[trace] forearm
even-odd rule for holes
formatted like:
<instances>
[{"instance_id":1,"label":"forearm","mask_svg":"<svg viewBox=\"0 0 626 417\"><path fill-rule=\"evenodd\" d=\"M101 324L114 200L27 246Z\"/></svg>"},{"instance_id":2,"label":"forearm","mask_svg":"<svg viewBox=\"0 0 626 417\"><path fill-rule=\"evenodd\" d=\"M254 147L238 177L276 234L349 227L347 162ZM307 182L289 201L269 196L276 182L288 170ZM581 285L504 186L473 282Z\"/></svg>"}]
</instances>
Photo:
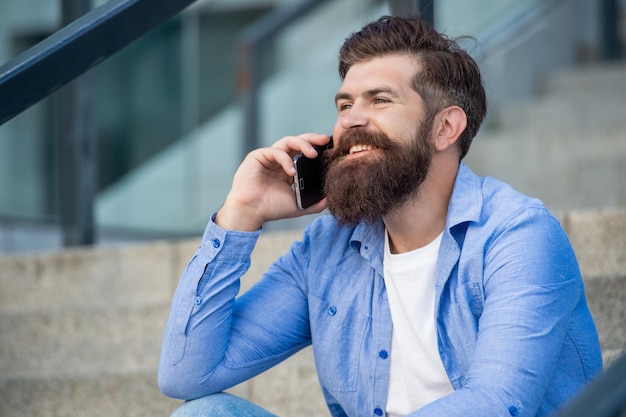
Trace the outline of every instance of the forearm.
<instances>
[{"instance_id":1,"label":"forearm","mask_svg":"<svg viewBox=\"0 0 626 417\"><path fill-rule=\"evenodd\" d=\"M511 404L506 404L506 400L500 398L493 392L489 392L489 387L477 388L466 387L438 400L431 403L408 415L407 417L431 417L446 416L451 417L462 416L479 417L490 416L507 417L519 415L519 408Z\"/></svg>"},{"instance_id":2,"label":"forearm","mask_svg":"<svg viewBox=\"0 0 626 417\"><path fill-rule=\"evenodd\" d=\"M258 237L259 233L226 232L212 222L207 227L200 246L181 278L173 298L171 310L165 330L159 367L159 383L164 393L170 396L181 398L190 398L204 394L207 388L202 386L207 377L222 363L229 338L233 304L239 289L239 280L249 267L249 258Z\"/></svg>"},{"instance_id":3,"label":"forearm","mask_svg":"<svg viewBox=\"0 0 626 417\"><path fill-rule=\"evenodd\" d=\"M572 325L572 317L583 296L583 288L576 262L565 235L553 220L526 213L510 223L487 250L484 263L485 276L482 287L484 303L476 326L477 332L475 340L465 332L451 332L442 335L441 351L444 364L452 362L459 366L450 374L456 389L452 394L432 403L410 415L412 417L451 416L507 416L532 417L545 415L575 389L569 377L579 372L569 368L570 375L555 379L555 369L565 353L574 347L566 334ZM445 305L442 309L447 322L462 323L452 305ZM573 357L571 361L561 365L573 368L581 359ZM465 360L449 360L459 357Z\"/></svg>"},{"instance_id":4,"label":"forearm","mask_svg":"<svg viewBox=\"0 0 626 417\"><path fill-rule=\"evenodd\" d=\"M527 303L521 302L519 297L489 301L495 305L486 306L477 342L469 362L470 367L461 380L457 380L456 391L420 409L408 417L431 417L444 415L450 417L513 416L534 417L543 402L564 342L566 324L571 314L572 304L566 294L576 290L565 284L547 289L542 293L525 293L523 297ZM543 303L550 297L547 292L562 293L561 311L556 311L559 306Z\"/></svg>"}]
</instances>

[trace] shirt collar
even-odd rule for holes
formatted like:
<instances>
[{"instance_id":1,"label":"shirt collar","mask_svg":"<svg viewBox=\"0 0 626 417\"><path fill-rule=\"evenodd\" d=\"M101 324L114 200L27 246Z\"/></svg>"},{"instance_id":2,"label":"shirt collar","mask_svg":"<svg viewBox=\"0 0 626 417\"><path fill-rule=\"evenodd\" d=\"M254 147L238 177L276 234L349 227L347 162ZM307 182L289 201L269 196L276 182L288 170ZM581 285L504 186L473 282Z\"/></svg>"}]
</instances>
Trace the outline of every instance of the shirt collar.
<instances>
[{"instance_id":1,"label":"shirt collar","mask_svg":"<svg viewBox=\"0 0 626 417\"><path fill-rule=\"evenodd\" d=\"M461 162L458 171L449 205L446 226L449 229L466 222L479 222L483 203L483 198L481 182L481 178L472 172L465 164Z\"/></svg>"},{"instance_id":2,"label":"shirt collar","mask_svg":"<svg viewBox=\"0 0 626 417\"><path fill-rule=\"evenodd\" d=\"M483 200L481 184L481 179L468 168L465 164L461 162L459 168L455 181L447 215L446 228L451 230L456 226L468 222L479 222ZM350 242L355 249L360 250L362 246L366 246L376 252L379 248L381 251L384 244L384 225L381 220L372 225L361 222L354 229Z\"/></svg>"}]
</instances>

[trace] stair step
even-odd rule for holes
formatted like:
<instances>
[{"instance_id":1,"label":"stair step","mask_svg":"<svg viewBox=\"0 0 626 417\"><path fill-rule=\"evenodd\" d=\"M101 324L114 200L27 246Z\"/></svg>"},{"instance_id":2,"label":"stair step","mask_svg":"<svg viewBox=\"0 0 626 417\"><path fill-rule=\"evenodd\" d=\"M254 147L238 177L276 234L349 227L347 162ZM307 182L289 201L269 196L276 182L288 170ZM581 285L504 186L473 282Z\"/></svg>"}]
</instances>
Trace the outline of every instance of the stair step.
<instances>
[{"instance_id":1,"label":"stair step","mask_svg":"<svg viewBox=\"0 0 626 417\"><path fill-rule=\"evenodd\" d=\"M168 398L161 394L156 384L157 376L155 370L114 374L103 372L98 374L66 377L17 377L0 379L0 417L33 416L42 417L73 416L89 417L112 416L122 417L167 416L183 402ZM228 390L232 393L246 398L281 416L295 416L324 417L328 414L319 385L310 347L287 359L281 366L275 367L260 375Z\"/></svg>"},{"instance_id":2,"label":"stair step","mask_svg":"<svg viewBox=\"0 0 626 417\"><path fill-rule=\"evenodd\" d=\"M565 69L547 74L543 79L541 83L540 94L545 95L563 95L568 97L587 98L597 97L601 98L609 96L626 95L626 60L622 60L611 62L597 62Z\"/></svg>"},{"instance_id":3,"label":"stair step","mask_svg":"<svg viewBox=\"0 0 626 417\"><path fill-rule=\"evenodd\" d=\"M550 209L557 211L567 211L579 209L626 206L626 163L626 137L623 132L609 134L599 128L594 134L571 134L546 129L524 132L520 131L476 138L465 160L466 164L478 174L484 176L492 176L508 183L520 191L543 200Z\"/></svg>"},{"instance_id":4,"label":"stair step","mask_svg":"<svg viewBox=\"0 0 626 417\"><path fill-rule=\"evenodd\" d=\"M182 402L162 396L156 384L156 372L150 372L121 375L111 375L103 374L91 377L54 378L0 379L0 417L53 417L70 416L93 417L138 417L169 416Z\"/></svg>"},{"instance_id":5,"label":"stair step","mask_svg":"<svg viewBox=\"0 0 626 417\"><path fill-rule=\"evenodd\" d=\"M0 339L0 376L13 378L35 376L58 377L91 374L101 372L133 372L156 368L159 360L160 346L169 305L162 304L149 307L81 310L77 309L42 312L6 313L0 315L0 334L11 336ZM598 327L603 349L618 349L626 346L626 329L623 325L626 320L624 305L626 305L626 275L593 276L585 278L586 291L589 305Z\"/></svg>"},{"instance_id":6,"label":"stair step","mask_svg":"<svg viewBox=\"0 0 626 417\"><path fill-rule=\"evenodd\" d=\"M530 132L537 131L546 131L566 139L569 135L584 136L593 141L593 134L599 129L603 132L609 132L615 134L623 133L626 126L626 121L623 116L626 105L626 94L610 94L603 96L593 95L589 97L569 97L564 95L535 98L532 102L520 102L498 108L495 120L496 132L504 136L508 135L512 131Z\"/></svg>"},{"instance_id":7,"label":"stair step","mask_svg":"<svg viewBox=\"0 0 626 417\"><path fill-rule=\"evenodd\" d=\"M163 332L168 313L169 305L162 304L138 309L127 308L87 309L62 310L43 312L9 313L0 314L0 359L0 377L5 378L54 377L67 377L105 373L117 373L156 370L158 363Z\"/></svg>"},{"instance_id":8,"label":"stair step","mask_svg":"<svg viewBox=\"0 0 626 417\"><path fill-rule=\"evenodd\" d=\"M561 222L568 235L577 257L585 283L585 290L590 310L597 326L606 366L626 350L626 289L626 208L611 209L605 208L596 210L575 211L569 212L561 218Z\"/></svg>"},{"instance_id":9,"label":"stair step","mask_svg":"<svg viewBox=\"0 0 626 417\"><path fill-rule=\"evenodd\" d=\"M607 208L594 210L572 211L563 216L562 223L576 254L583 275L587 281L594 280L595 278L618 277L626 275L626 207L622 208ZM620 297L622 302L626 307L626 298ZM612 298L618 296L607 293Z\"/></svg>"},{"instance_id":10,"label":"stair step","mask_svg":"<svg viewBox=\"0 0 626 417\"><path fill-rule=\"evenodd\" d=\"M505 136L512 131L523 131L547 130L562 136L584 134L592 141L594 136L588 137L599 129L603 131L623 132L626 127L624 112L626 105L626 60L616 63L598 64L552 72L545 76L537 96L531 100L511 103L498 107L491 118L493 129Z\"/></svg>"},{"instance_id":11,"label":"stair step","mask_svg":"<svg viewBox=\"0 0 626 417\"><path fill-rule=\"evenodd\" d=\"M177 242L155 242L147 244L120 245L115 247L81 248L46 253L0 257L0 312L46 310L59 308L82 307L97 308L101 307L150 305L170 302L178 278L197 247L199 240L190 240Z\"/></svg>"},{"instance_id":12,"label":"stair step","mask_svg":"<svg viewBox=\"0 0 626 417\"><path fill-rule=\"evenodd\" d=\"M626 145L626 119L624 112L626 108L626 60L618 63L598 64L551 73L546 77L542 94L531 102L513 103L501 106L491 117L488 128L483 129L475 140L465 162L479 175L496 177L510 184L517 189L531 196L540 198L553 211L626 206Z\"/></svg>"},{"instance_id":13,"label":"stair step","mask_svg":"<svg viewBox=\"0 0 626 417\"><path fill-rule=\"evenodd\" d=\"M626 314L626 275L618 276L589 279L585 280L585 290L590 310L595 321L603 351L623 350L626 346Z\"/></svg>"}]
</instances>

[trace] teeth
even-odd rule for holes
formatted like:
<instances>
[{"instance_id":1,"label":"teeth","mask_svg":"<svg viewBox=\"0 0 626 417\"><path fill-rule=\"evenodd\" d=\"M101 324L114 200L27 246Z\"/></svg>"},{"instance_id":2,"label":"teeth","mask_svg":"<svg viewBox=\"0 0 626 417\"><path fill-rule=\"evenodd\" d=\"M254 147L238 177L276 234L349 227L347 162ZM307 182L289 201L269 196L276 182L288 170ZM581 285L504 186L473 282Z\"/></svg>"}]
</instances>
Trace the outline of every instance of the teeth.
<instances>
[{"instance_id":1,"label":"teeth","mask_svg":"<svg viewBox=\"0 0 626 417\"><path fill-rule=\"evenodd\" d=\"M350 148L349 154L352 154L363 151L368 151L373 149L374 148L370 145L355 145Z\"/></svg>"}]
</instances>

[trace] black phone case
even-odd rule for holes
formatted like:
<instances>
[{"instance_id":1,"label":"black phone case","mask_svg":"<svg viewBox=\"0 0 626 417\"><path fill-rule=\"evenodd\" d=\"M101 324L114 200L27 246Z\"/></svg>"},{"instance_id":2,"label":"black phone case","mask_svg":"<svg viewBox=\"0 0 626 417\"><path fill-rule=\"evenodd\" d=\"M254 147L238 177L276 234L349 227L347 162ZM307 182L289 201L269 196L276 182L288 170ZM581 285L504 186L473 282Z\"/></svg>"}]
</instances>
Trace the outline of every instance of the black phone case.
<instances>
[{"instance_id":1,"label":"black phone case","mask_svg":"<svg viewBox=\"0 0 626 417\"><path fill-rule=\"evenodd\" d=\"M312 159L306 157L301 153L294 157L294 163L296 170L296 175L294 181L294 186L298 207L303 210L313 205L323 199L324 195L324 184L326 168L324 162L323 153L328 149L332 148L332 136L331 141L325 146L314 146L318 152L318 156Z\"/></svg>"}]
</instances>

